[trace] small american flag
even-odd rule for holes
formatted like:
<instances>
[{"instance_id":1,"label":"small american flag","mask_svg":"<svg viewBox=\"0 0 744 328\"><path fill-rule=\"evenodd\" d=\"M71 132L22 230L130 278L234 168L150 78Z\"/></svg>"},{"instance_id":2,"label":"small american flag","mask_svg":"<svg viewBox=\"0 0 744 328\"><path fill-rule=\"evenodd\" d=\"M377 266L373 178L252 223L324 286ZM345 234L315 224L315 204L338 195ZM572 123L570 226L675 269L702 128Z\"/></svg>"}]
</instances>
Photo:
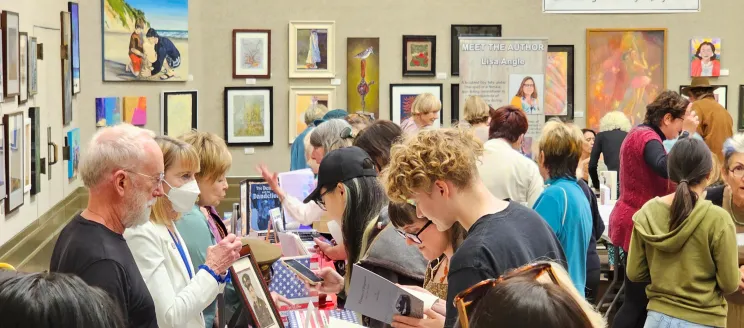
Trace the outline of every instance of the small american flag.
<instances>
[{"instance_id":1,"label":"small american flag","mask_svg":"<svg viewBox=\"0 0 744 328\"><path fill-rule=\"evenodd\" d=\"M314 321L310 320L311 326L309 327L303 327L307 314L307 310L297 310L288 312L287 328L322 328L328 325L330 321L330 317L332 317L353 323L360 324L357 317L354 312L349 310L337 309L335 310L316 310L316 321L323 326L317 327Z\"/></svg>"},{"instance_id":2,"label":"small american flag","mask_svg":"<svg viewBox=\"0 0 744 328\"><path fill-rule=\"evenodd\" d=\"M278 261L272 265L274 273L269 289L287 298L295 304L293 306L283 305L278 309L283 318L287 318L287 312L291 310L306 309L311 301L317 308L319 299L317 290L314 289L308 290L305 286L304 282L297 277L295 273L291 271ZM318 255L311 257L295 257L294 259L304 265L313 269L318 269Z\"/></svg>"}]
</instances>

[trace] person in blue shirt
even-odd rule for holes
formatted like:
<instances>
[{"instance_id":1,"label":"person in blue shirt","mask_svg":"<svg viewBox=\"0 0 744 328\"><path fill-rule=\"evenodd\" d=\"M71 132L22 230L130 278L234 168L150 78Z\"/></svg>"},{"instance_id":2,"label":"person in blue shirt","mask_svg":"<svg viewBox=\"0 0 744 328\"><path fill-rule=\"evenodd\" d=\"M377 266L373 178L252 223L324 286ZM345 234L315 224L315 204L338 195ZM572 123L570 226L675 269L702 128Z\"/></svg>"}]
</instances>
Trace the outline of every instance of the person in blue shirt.
<instances>
[{"instance_id":1,"label":"person in blue shirt","mask_svg":"<svg viewBox=\"0 0 744 328\"><path fill-rule=\"evenodd\" d=\"M159 36L155 29L150 28L146 33L146 37L150 43L154 45L154 48L158 58L152 64L152 69L151 74L154 76L162 72L161 79L165 80L174 77L175 75L174 69L179 67L181 64L181 56L179 51L172 41L168 38ZM165 62L168 66L163 66Z\"/></svg>"},{"instance_id":2,"label":"person in blue shirt","mask_svg":"<svg viewBox=\"0 0 744 328\"><path fill-rule=\"evenodd\" d=\"M577 181L575 173L578 165L584 141L582 132L576 127L557 121L550 121L544 125L539 143L539 149L538 162L541 173L546 180L546 187L535 203L533 208L550 226L555 233L564 251L568 265L568 272L577 290L584 291L586 283L586 275L587 253L593 228L592 215L589 203Z\"/></svg>"}]
</instances>

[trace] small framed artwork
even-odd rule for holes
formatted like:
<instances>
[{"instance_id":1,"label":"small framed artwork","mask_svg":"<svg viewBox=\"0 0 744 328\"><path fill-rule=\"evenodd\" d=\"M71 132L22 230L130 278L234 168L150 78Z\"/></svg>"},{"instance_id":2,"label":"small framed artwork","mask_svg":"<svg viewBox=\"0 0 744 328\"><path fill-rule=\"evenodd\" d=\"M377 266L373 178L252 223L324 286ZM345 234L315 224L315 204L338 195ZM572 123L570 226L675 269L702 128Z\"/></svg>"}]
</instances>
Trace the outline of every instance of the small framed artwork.
<instances>
[{"instance_id":1,"label":"small framed artwork","mask_svg":"<svg viewBox=\"0 0 744 328\"><path fill-rule=\"evenodd\" d=\"M121 98L122 110L123 116L122 120L127 123L137 126L145 126L147 121L147 98L140 96L126 96Z\"/></svg>"},{"instance_id":2,"label":"small framed artwork","mask_svg":"<svg viewBox=\"0 0 744 328\"><path fill-rule=\"evenodd\" d=\"M162 93L161 98L161 134L173 137L177 137L185 133L198 128L198 96L197 91L167 91Z\"/></svg>"},{"instance_id":3,"label":"small framed artwork","mask_svg":"<svg viewBox=\"0 0 744 328\"><path fill-rule=\"evenodd\" d=\"M5 200L7 195L7 191L6 187L7 181L7 177L5 168L6 166L6 151L7 147L5 143L6 137L5 129L6 125L0 125L0 200Z\"/></svg>"},{"instance_id":4,"label":"small framed artwork","mask_svg":"<svg viewBox=\"0 0 744 328\"><path fill-rule=\"evenodd\" d=\"M719 104L725 108L727 108L727 85L710 85L714 88L713 95L716 100ZM688 85L681 85L679 88L679 92L684 98L689 99L687 94L683 93L683 89L691 87Z\"/></svg>"},{"instance_id":5,"label":"small framed artwork","mask_svg":"<svg viewBox=\"0 0 744 328\"><path fill-rule=\"evenodd\" d=\"M72 66L72 86L73 94L77 94L81 92L80 71L80 30L79 23L80 19L79 14L79 5L75 2L68 2L68 8L71 18L71 35L72 37L70 62Z\"/></svg>"},{"instance_id":6,"label":"small framed artwork","mask_svg":"<svg viewBox=\"0 0 744 328\"><path fill-rule=\"evenodd\" d=\"M543 98L544 99L544 112L546 121L552 118L556 117L564 121L574 119L574 45L549 45L548 50L544 90L546 94Z\"/></svg>"},{"instance_id":7,"label":"small framed artwork","mask_svg":"<svg viewBox=\"0 0 744 328\"><path fill-rule=\"evenodd\" d=\"M32 183L31 180L31 144L30 146L31 138L31 122L30 118L25 118L24 129L24 166L24 193L30 192Z\"/></svg>"},{"instance_id":8,"label":"small framed artwork","mask_svg":"<svg viewBox=\"0 0 744 328\"><path fill-rule=\"evenodd\" d=\"M245 245L241 250L241 256L229 269L234 287L239 291L244 304L249 311L254 323L254 326L258 328L284 328L281 317L272 300L270 293L262 276L253 254L249 246Z\"/></svg>"},{"instance_id":9,"label":"small framed artwork","mask_svg":"<svg viewBox=\"0 0 744 328\"><path fill-rule=\"evenodd\" d=\"M32 196L40 193L41 183L40 175L46 171L42 168L42 164L40 156L41 152L40 135L41 128L40 127L40 107L31 107L29 110L28 115L31 122L30 142L30 153L31 187L30 191Z\"/></svg>"},{"instance_id":10,"label":"small framed artwork","mask_svg":"<svg viewBox=\"0 0 744 328\"><path fill-rule=\"evenodd\" d=\"M442 102L443 84L390 84L390 117L392 121L400 125L408 120L413 121L413 117L411 113L413 102L418 95L426 93L430 93L439 99L440 103ZM437 128L441 126L443 121L442 113L440 110L439 115L439 119L434 122L433 127Z\"/></svg>"},{"instance_id":11,"label":"small framed artwork","mask_svg":"<svg viewBox=\"0 0 744 328\"><path fill-rule=\"evenodd\" d=\"M452 124L456 124L459 120L459 115L460 111L459 104L459 95L460 97L459 88L459 84L452 84L451 87L451 120Z\"/></svg>"},{"instance_id":12,"label":"small framed artwork","mask_svg":"<svg viewBox=\"0 0 744 328\"><path fill-rule=\"evenodd\" d=\"M62 80L63 124L65 126L69 125L73 119L72 104L73 89L72 86L72 76L70 60L71 58L71 44L72 40L71 33L71 16L69 12L61 12L61 45L63 50L62 57Z\"/></svg>"},{"instance_id":13,"label":"small framed artwork","mask_svg":"<svg viewBox=\"0 0 744 328\"><path fill-rule=\"evenodd\" d=\"M80 128L75 128L67 132L68 148L69 153L68 154L69 158L68 163L68 179L73 179L77 177L78 173L78 166L80 158Z\"/></svg>"},{"instance_id":14,"label":"small framed artwork","mask_svg":"<svg viewBox=\"0 0 744 328\"><path fill-rule=\"evenodd\" d=\"M289 24L289 78L335 78L335 21L296 21Z\"/></svg>"},{"instance_id":15,"label":"small framed artwork","mask_svg":"<svg viewBox=\"0 0 744 328\"><path fill-rule=\"evenodd\" d=\"M717 77L721 75L721 57L722 45L721 38L695 38L691 40L689 53L690 63L690 76L695 77Z\"/></svg>"},{"instance_id":16,"label":"small framed artwork","mask_svg":"<svg viewBox=\"0 0 744 328\"><path fill-rule=\"evenodd\" d=\"M37 44L37 38L31 37L28 44L28 92L29 96L35 96L38 92L38 79Z\"/></svg>"},{"instance_id":17,"label":"small framed artwork","mask_svg":"<svg viewBox=\"0 0 744 328\"><path fill-rule=\"evenodd\" d=\"M744 132L744 85L740 85L739 88L739 100L738 117L737 128L738 132Z\"/></svg>"},{"instance_id":18,"label":"small framed artwork","mask_svg":"<svg viewBox=\"0 0 744 328\"><path fill-rule=\"evenodd\" d=\"M0 17L2 20L0 23L2 30L2 39L4 43L2 47L3 67L3 71L2 80L4 97L11 97L19 94L20 90L20 75L19 44L20 35L19 26L19 17L18 13L7 11L3 11Z\"/></svg>"},{"instance_id":19,"label":"small framed artwork","mask_svg":"<svg viewBox=\"0 0 744 328\"><path fill-rule=\"evenodd\" d=\"M271 70L271 30L266 30L237 29L233 31L233 78L270 78Z\"/></svg>"},{"instance_id":20,"label":"small framed artwork","mask_svg":"<svg viewBox=\"0 0 744 328\"><path fill-rule=\"evenodd\" d=\"M358 113L371 115L374 117L379 117L380 102L379 98L380 92L380 38L347 38L347 49L346 53L347 67L347 111L350 113Z\"/></svg>"},{"instance_id":21,"label":"small framed artwork","mask_svg":"<svg viewBox=\"0 0 744 328\"><path fill-rule=\"evenodd\" d=\"M28 34L25 32L19 32L19 46L20 80L20 86L18 98L19 104L25 104L28 100Z\"/></svg>"},{"instance_id":22,"label":"small framed artwork","mask_svg":"<svg viewBox=\"0 0 744 328\"><path fill-rule=\"evenodd\" d=\"M329 86L321 86L317 87L290 87L289 106L289 144L293 143L297 135L301 134L307 127L304 117L306 111L311 108L318 106L324 106L329 109L334 108L335 102L335 87Z\"/></svg>"},{"instance_id":23,"label":"small framed artwork","mask_svg":"<svg viewBox=\"0 0 744 328\"><path fill-rule=\"evenodd\" d=\"M502 29L501 25L451 25L451 76L459 76L459 36L476 36L497 37L501 37Z\"/></svg>"},{"instance_id":24,"label":"small framed artwork","mask_svg":"<svg viewBox=\"0 0 744 328\"><path fill-rule=\"evenodd\" d=\"M402 76L436 76L436 35L403 35L402 51L403 55Z\"/></svg>"},{"instance_id":25,"label":"small framed artwork","mask_svg":"<svg viewBox=\"0 0 744 328\"><path fill-rule=\"evenodd\" d=\"M224 91L224 106L225 140L228 146L267 145L273 145L273 87L226 87Z\"/></svg>"},{"instance_id":26,"label":"small framed artwork","mask_svg":"<svg viewBox=\"0 0 744 328\"><path fill-rule=\"evenodd\" d=\"M5 167L7 180L6 185L6 189L7 199L5 203L5 208L6 214L14 211L24 204L24 171L25 163L23 145L25 144L24 140L24 124L25 120L23 111L3 115L3 124L6 128L5 133L5 148L7 152L5 160Z\"/></svg>"}]
</instances>

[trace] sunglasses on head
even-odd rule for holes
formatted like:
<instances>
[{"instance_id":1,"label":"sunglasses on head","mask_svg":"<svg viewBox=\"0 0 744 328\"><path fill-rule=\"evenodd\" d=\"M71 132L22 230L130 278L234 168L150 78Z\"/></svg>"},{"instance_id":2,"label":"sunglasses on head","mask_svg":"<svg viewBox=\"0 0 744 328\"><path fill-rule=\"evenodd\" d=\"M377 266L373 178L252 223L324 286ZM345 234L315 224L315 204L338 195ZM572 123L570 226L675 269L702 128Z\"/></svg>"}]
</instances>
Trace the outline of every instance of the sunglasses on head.
<instances>
[{"instance_id":1,"label":"sunglasses on head","mask_svg":"<svg viewBox=\"0 0 744 328\"><path fill-rule=\"evenodd\" d=\"M469 306L478 301L486 295L491 288L509 279L517 277L528 277L534 280L538 280L546 271L554 284L559 285L558 281L550 263L542 262L544 263L529 264L516 269L496 279L490 279L482 281L463 291L457 294L454 299L454 304L458 312L459 321L462 328L469 328L469 319L467 309Z\"/></svg>"}]
</instances>

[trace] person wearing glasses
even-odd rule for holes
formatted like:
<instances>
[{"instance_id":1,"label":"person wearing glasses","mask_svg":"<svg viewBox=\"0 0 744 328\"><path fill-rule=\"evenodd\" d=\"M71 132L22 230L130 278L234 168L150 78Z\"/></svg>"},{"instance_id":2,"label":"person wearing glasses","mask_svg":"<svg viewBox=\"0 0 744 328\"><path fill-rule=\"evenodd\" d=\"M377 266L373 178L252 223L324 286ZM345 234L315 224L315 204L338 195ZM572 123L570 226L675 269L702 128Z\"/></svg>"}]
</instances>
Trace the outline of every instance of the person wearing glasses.
<instances>
[{"instance_id":1,"label":"person wearing glasses","mask_svg":"<svg viewBox=\"0 0 744 328\"><path fill-rule=\"evenodd\" d=\"M535 262L513 270L498 278L485 280L458 294L454 299L459 315L459 327L466 328L515 327L534 328L606 328L606 323L604 319L573 285L567 272L558 264L550 262Z\"/></svg>"},{"instance_id":2,"label":"person wearing glasses","mask_svg":"<svg viewBox=\"0 0 744 328\"><path fill-rule=\"evenodd\" d=\"M147 223L152 205L156 198L163 195L162 182L164 178L164 168L163 155L151 131L125 124L102 128L95 133L80 161L79 173L84 185L88 190L88 206L63 228L54 247L50 262L50 271L77 275L90 286L101 288L110 295L123 312L128 328L158 327L155 304L123 235L126 229Z\"/></svg>"},{"instance_id":3,"label":"person wearing glasses","mask_svg":"<svg viewBox=\"0 0 744 328\"><path fill-rule=\"evenodd\" d=\"M540 109L539 105L537 87L533 78L527 75L522 81L516 95L512 99L510 105L515 107L520 108L527 114L538 114Z\"/></svg>"}]
</instances>

